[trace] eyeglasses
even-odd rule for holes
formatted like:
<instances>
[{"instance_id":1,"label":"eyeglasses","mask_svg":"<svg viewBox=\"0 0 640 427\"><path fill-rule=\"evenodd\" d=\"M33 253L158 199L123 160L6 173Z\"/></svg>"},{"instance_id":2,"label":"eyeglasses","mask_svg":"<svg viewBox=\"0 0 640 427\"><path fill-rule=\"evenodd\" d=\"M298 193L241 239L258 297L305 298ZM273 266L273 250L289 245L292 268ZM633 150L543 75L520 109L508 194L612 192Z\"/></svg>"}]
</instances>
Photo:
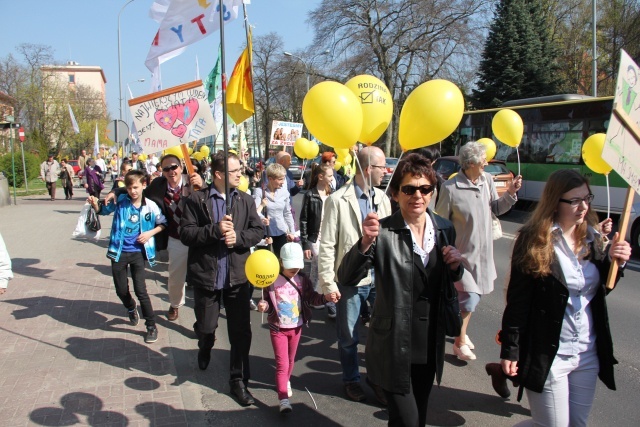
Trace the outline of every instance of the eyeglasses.
<instances>
[{"instance_id":1,"label":"eyeglasses","mask_svg":"<svg viewBox=\"0 0 640 427\"><path fill-rule=\"evenodd\" d=\"M567 199L560 198L559 201L562 202L569 204L573 207L577 207L583 202L587 204L588 205L590 205L594 199L594 194L590 194L583 198L579 198Z\"/></svg>"},{"instance_id":2,"label":"eyeglasses","mask_svg":"<svg viewBox=\"0 0 640 427\"><path fill-rule=\"evenodd\" d=\"M409 185L405 185L400 188L401 192L408 196L412 196L417 192L415 191L420 191L421 195L424 196L428 195L433 192L433 191L435 187L434 185L427 185L417 186Z\"/></svg>"},{"instance_id":3,"label":"eyeglasses","mask_svg":"<svg viewBox=\"0 0 640 427\"><path fill-rule=\"evenodd\" d=\"M163 167L162 170L164 172L174 171L178 169L180 166L176 164L172 164L171 166Z\"/></svg>"},{"instance_id":4,"label":"eyeglasses","mask_svg":"<svg viewBox=\"0 0 640 427\"><path fill-rule=\"evenodd\" d=\"M377 168L386 170L386 166L374 165L369 165L373 168Z\"/></svg>"}]
</instances>

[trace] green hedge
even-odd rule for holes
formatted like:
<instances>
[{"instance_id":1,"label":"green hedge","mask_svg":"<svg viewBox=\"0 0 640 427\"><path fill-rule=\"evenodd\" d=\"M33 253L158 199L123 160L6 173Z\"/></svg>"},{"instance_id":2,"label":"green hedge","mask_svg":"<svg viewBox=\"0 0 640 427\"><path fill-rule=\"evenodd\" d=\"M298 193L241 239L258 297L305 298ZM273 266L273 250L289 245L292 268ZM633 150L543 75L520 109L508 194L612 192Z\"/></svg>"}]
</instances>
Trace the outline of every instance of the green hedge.
<instances>
[{"instance_id":1,"label":"green hedge","mask_svg":"<svg viewBox=\"0 0 640 427\"><path fill-rule=\"evenodd\" d=\"M30 153L25 153L25 162L27 173L27 179L30 181L38 177L40 173L40 164L41 162L38 156ZM11 153L0 156L0 169L8 179L9 185L13 187L12 162ZM20 153L14 153L16 181L16 187L24 187L24 177L22 157Z\"/></svg>"}]
</instances>

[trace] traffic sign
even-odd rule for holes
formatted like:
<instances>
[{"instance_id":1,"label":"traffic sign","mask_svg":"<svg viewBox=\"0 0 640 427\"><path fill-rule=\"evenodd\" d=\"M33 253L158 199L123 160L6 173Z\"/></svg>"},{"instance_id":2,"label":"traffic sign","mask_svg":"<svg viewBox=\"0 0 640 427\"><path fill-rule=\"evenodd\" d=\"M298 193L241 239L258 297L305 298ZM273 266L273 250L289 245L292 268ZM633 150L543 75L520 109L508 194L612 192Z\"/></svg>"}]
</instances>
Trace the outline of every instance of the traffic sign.
<instances>
[{"instance_id":1,"label":"traffic sign","mask_svg":"<svg viewBox=\"0 0 640 427\"><path fill-rule=\"evenodd\" d=\"M20 127L18 131L20 141L23 142L25 141L25 132L23 127Z\"/></svg>"}]
</instances>

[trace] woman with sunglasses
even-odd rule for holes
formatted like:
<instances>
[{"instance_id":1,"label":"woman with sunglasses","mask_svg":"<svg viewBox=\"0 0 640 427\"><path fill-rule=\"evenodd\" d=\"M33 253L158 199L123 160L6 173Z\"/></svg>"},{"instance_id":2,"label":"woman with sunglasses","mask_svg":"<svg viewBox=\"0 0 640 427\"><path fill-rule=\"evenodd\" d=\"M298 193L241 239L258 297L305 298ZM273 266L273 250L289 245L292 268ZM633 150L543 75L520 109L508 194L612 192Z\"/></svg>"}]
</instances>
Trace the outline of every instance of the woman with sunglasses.
<instances>
[{"instance_id":1,"label":"woman with sunglasses","mask_svg":"<svg viewBox=\"0 0 640 427\"><path fill-rule=\"evenodd\" d=\"M535 425L572 426L586 426L593 400L598 376L608 388L615 389L613 365L617 363L614 357L605 298L608 291L605 287L611 260L616 259L624 266L632 251L627 241L616 242L618 233L614 237L614 243L606 247L604 238L597 230L597 216L591 208L593 197L587 180L578 171L566 169L556 171L550 175L539 202L530 218L519 232L514 245L506 306L502 321L501 343L501 363L504 374L515 377L520 386L519 401L525 388ZM622 276L619 268L616 281Z\"/></svg>"},{"instance_id":2,"label":"woman with sunglasses","mask_svg":"<svg viewBox=\"0 0 640 427\"><path fill-rule=\"evenodd\" d=\"M492 292L497 275L494 263L492 229L492 212L497 216L508 212L517 200L517 193L522 183L522 177L518 176L514 178L504 194L499 199L491 174L484 172L484 168L487 164L485 146L476 142L469 142L460 149L459 155L461 170L457 175L442 184L435 210L440 215L450 220L455 228L457 237L455 244L462 254L465 271L463 277L456 285L463 323L460 335L454 339L453 352L460 360L475 360L474 346L467 334L471 316L475 310L482 296Z\"/></svg>"},{"instance_id":3,"label":"woman with sunglasses","mask_svg":"<svg viewBox=\"0 0 640 427\"><path fill-rule=\"evenodd\" d=\"M381 386L388 403L389 425L426 426L427 403L435 377L440 384L443 369L445 342L444 306L444 291L448 286L453 292L453 281L461 278L463 270L460 252L447 242L455 242L455 230L450 221L436 215L427 208L435 187L436 177L429 161L419 154L409 154L400 161L390 182L391 193L400 209L389 217L379 220L376 213L369 213L363 222L362 236L345 256L338 270L338 281L345 286L356 285L373 266L376 294L366 347L367 380Z\"/></svg>"}]
</instances>

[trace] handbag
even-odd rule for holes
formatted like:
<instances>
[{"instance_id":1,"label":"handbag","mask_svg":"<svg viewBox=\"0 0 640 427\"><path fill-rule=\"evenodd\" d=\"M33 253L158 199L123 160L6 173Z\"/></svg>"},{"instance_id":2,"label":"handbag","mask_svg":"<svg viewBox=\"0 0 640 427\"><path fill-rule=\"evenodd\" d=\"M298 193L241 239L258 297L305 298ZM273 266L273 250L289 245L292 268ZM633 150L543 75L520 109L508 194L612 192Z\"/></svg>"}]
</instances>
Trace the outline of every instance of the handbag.
<instances>
[{"instance_id":1,"label":"handbag","mask_svg":"<svg viewBox=\"0 0 640 427\"><path fill-rule=\"evenodd\" d=\"M86 224L87 228L91 231L98 232L101 228L101 226L98 214L97 214L93 208L91 208L87 213L86 220Z\"/></svg>"},{"instance_id":2,"label":"handbag","mask_svg":"<svg viewBox=\"0 0 640 427\"><path fill-rule=\"evenodd\" d=\"M491 212L492 220L492 234L493 240L497 240L503 237L503 234L500 220L499 220L493 212Z\"/></svg>"}]
</instances>

